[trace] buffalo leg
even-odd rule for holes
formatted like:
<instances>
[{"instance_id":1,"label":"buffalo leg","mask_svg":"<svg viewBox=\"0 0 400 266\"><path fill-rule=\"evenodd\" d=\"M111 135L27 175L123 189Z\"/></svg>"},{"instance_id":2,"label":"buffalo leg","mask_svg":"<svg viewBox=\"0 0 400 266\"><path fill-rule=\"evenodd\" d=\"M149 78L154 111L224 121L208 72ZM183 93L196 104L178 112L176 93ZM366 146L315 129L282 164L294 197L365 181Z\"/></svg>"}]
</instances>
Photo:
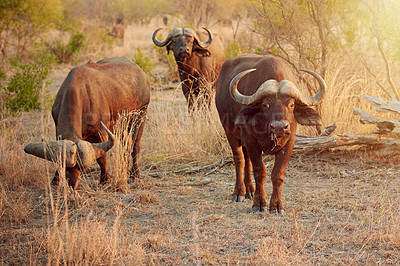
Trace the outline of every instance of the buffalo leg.
<instances>
[{"instance_id":1,"label":"buffalo leg","mask_svg":"<svg viewBox=\"0 0 400 266\"><path fill-rule=\"evenodd\" d=\"M244 181L243 174L245 163L244 164L245 161L243 152L242 147L240 143L236 138L233 137L229 138L228 136L228 140L230 144L232 151L234 163L235 164L236 180L235 187L232 196L232 200L235 201L239 202L244 200L245 199L246 191L246 187Z\"/></svg>"},{"instance_id":2,"label":"buffalo leg","mask_svg":"<svg viewBox=\"0 0 400 266\"><path fill-rule=\"evenodd\" d=\"M69 186L76 190L80 189L79 188L79 178L82 171L79 168L79 166L74 166L76 167L68 168L66 170L66 177L68 181Z\"/></svg>"},{"instance_id":3,"label":"buffalo leg","mask_svg":"<svg viewBox=\"0 0 400 266\"><path fill-rule=\"evenodd\" d=\"M104 155L97 159L97 163L99 164L101 172L100 179L100 184L104 184L110 181L111 177L107 169L107 154L104 154Z\"/></svg>"},{"instance_id":4,"label":"buffalo leg","mask_svg":"<svg viewBox=\"0 0 400 266\"><path fill-rule=\"evenodd\" d=\"M253 201L253 206L252 206L254 211L265 211L267 206L266 197L266 195L264 189L264 185L266 178L266 169L262 159L262 152L259 150L253 150L253 149L248 151L253 168L254 177L256 186Z\"/></svg>"},{"instance_id":5,"label":"buffalo leg","mask_svg":"<svg viewBox=\"0 0 400 266\"><path fill-rule=\"evenodd\" d=\"M284 210L283 202L282 197L282 187L284 180L284 175L286 166L290 158L292 151L294 142L287 144L284 149L278 152L275 156L275 162L272 170L271 179L273 187L271 196L270 201L269 211L272 215L277 213L282 214Z\"/></svg>"},{"instance_id":6,"label":"buffalo leg","mask_svg":"<svg viewBox=\"0 0 400 266\"><path fill-rule=\"evenodd\" d=\"M59 171L61 170L56 170L56 171L53 178L51 182L51 185L57 186L59 183L59 178L60 174Z\"/></svg>"},{"instance_id":7,"label":"buffalo leg","mask_svg":"<svg viewBox=\"0 0 400 266\"><path fill-rule=\"evenodd\" d=\"M142 115L138 118L138 122L136 123L140 123L140 124L134 132L137 133L132 137L136 139L133 139L134 143L131 154L132 158L132 166L130 172L130 178L131 178L133 182L136 178L140 178L140 174L138 165L139 155L141 143L141 138L143 133L144 125L145 123L144 118L146 111L144 110Z\"/></svg>"},{"instance_id":8,"label":"buffalo leg","mask_svg":"<svg viewBox=\"0 0 400 266\"><path fill-rule=\"evenodd\" d=\"M245 198L252 199L254 195L254 191L255 191L253 183L251 177L251 162L245 146L242 146L242 148L244 156L245 163L244 172L244 181L246 189L246 193Z\"/></svg>"},{"instance_id":9,"label":"buffalo leg","mask_svg":"<svg viewBox=\"0 0 400 266\"><path fill-rule=\"evenodd\" d=\"M183 79L187 77L185 76L181 76L182 84L182 90L188 104L188 112L191 113L195 108L194 103L195 105L195 101L193 93L191 88L193 87L193 83L188 79Z\"/></svg>"}]
</instances>

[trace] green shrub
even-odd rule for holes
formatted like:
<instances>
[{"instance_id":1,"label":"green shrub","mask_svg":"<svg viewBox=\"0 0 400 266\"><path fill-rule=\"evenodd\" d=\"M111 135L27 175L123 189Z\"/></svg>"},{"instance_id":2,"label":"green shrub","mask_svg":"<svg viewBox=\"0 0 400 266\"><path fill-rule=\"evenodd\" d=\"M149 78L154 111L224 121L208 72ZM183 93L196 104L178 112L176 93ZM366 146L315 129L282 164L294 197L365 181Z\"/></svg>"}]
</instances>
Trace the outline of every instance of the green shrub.
<instances>
[{"instance_id":1,"label":"green shrub","mask_svg":"<svg viewBox=\"0 0 400 266\"><path fill-rule=\"evenodd\" d=\"M155 68L156 64L157 63L153 60L151 60L147 55L146 57L141 49L142 48L137 48L135 53L134 56L134 60L133 60L146 74L150 76L150 72Z\"/></svg>"},{"instance_id":2,"label":"green shrub","mask_svg":"<svg viewBox=\"0 0 400 266\"><path fill-rule=\"evenodd\" d=\"M113 37L109 35L109 31L105 28L102 27L98 25L89 25L85 27L84 32L87 41L86 42L87 44L85 48L85 53L88 54L92 54L92 56L97 57L101 57L103 56L105 51L109 51L113 47L114 43L114 39Z\"/></svg>"},{"instance_id":3,"label":"green shrub","mask_svg":"<svg viewBox=\"0 0 400 266\"><path fill-rule=\"evenodd\" d=\"M71 62L75 55L84 47L86 38L84 34L84 33L79 32L75 32L71 37L68 43L66 44L59 40L56 40L54 44L48 44L51 50L56 56L59 61L59 63L67 63Z\"/></svg>"},{"instance_id":4,"label":"green shrub","mask_svg":"<svg viewBox=\"0 0 400 266\"><path fill-rule=\"evenodd\" d=\"M178 80L179 80L179 75L177 65L174 56L174 55L171 51L168 55L165 47L159 47L155 46L156 54L160 63L166 65L167 67L167 78L173 81ZM162 39L162 36L158 38Z\"/></svg>"},{"instance_id":5,"label":"green shrub","mask_svg":"<svg viewBox=\"0 0 400 266\"><path fill-rule=\"evenodd\" d=\"M44 88L50 83L46 81L56 61L56 59L54 55L49 54L48 50L42 49L44 50L37 50L29 55L30 62L25 62L19 57L10 60L11 66L11 71L15 73L8 79L7 86L3 88L5 100L5 106L13 112L26 111L41 108L43 103L43 97L49 97Z\"/></svg>"},{"instance_id":6,"label":"green shrub","mask_svg":"<svg viewBox=\"0 0 400 266\"><path fill-rule=\"evenodd\" d=\"M238 40L233 40L229 42L228 42L226 46L226 47L227 58L232 58L240 55L243 53L241 44L240 43Z\"/></svg>"}]
</instances>

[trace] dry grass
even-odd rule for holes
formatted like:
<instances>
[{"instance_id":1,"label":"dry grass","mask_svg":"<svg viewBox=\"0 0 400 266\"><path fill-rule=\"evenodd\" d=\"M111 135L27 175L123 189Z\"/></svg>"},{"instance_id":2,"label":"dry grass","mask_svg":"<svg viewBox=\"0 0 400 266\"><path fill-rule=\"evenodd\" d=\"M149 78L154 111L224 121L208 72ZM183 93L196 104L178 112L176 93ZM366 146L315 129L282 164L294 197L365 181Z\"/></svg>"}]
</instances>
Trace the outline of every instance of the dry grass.
<instances>
[{"instance_id":1,"label":"dry grass","mask_svg":"<svg viewBox=\"0 0 400 266\"><path fill-rule=\"evenodd\" d=\"M126 180L126 163L130 161L128 148L131 137L121 132L117 133L120 141L113 150L109 161L111 173L117 183L108 187L98 186L99 170L96 164L83 174L80 193L72 191L64 185L56 189L49 185L57 165L23 153L23 147L27 142L54 139L55 129L48 110L28 113L0 121L0 249L1 263L7 265L68 264L89 265L196 265L200 264L225 265L243 264L256 265L275 264L316 265L368 265L400 263L400 167L393 158L376 158L370 150L330 150L293 155L287 167L283 192L286 213L284 217L251 212L251 202L234 203L229 200L234 187L234 167L230 163L210 171L206 170L184 174L174 173L169 170L206 165L231 156L214 105L208 110L198 111L192 115L187 114L185 100L177 84L175 89L165 90L153 89L143 137L140 164L142 177L133 184L123 186L123 192L115 190ZM338 64L326 77L329 90L322 109L324 125L336 121L339 127L337 131L356 134L369 133L351 113L353 104L369 110L367 105L354 97L360 94L375 94L366 75L351 75L351 66ZM175 184L201 181L208 177L214 182L204 186L180 186ZM129 37L125 43L126 51L137 45L145 45L144 40L131 45ZM269 198L271 190L271 182L266 182L265 189ZM67 70L59 70L57 74L65 77ZM266 162L269 172L272 166L267 157ZM154 172L161 173L158 178L151 177ZM62 82L58 75L54 80Z\"/></svg>"}]
</instances>

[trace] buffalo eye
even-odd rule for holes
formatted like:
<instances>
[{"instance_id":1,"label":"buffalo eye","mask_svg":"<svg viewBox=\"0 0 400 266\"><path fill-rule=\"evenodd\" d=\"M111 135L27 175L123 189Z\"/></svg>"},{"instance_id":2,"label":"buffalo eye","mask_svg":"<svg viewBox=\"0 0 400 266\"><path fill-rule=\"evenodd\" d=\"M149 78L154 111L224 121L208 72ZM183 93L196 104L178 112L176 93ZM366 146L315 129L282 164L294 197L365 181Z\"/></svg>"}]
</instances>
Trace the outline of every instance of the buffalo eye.
<instances>
[{"instance_id":1,"label":"buffalo eye","mask_svg":"<svg viewBox=\"0 0 400 266\"><path fill-rule=\"evenodd\" d=\"M263 102L262 104L262 108L265 110L267 110L271 107L270 106L267 102Z\"/></svg>"},{"instance_id":2,"label":"buffalo eye","mask_svg":"<svg viewBox=\"0 0 400 266\"><path fill-rule=\"evenodd\" d=\"M294 100L290 100L287 104L287 105L290 109L294 109L295 107L295 101Z\"/></svg>"}]
</instances>

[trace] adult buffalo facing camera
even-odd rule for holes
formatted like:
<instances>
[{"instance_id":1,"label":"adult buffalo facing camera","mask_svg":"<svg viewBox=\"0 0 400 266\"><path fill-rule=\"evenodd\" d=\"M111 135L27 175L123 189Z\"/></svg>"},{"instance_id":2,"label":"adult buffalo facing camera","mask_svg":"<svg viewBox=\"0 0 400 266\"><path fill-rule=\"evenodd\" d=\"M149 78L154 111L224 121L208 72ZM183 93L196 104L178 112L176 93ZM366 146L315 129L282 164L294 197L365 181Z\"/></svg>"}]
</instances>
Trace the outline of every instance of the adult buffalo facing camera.
<instances>
[{"instance_id":1,"label":"adult buffalo facing camera","mask_svg":"<svg viewBox=\"0 0 400 266\"><path fill-rule=\"evenodd\" d=\"M100 166L101 170L100 183L105 183L111 178L107 168L107 151L113 146L114 138L112 134L107 128L113 129L115 122L120 114L135 112L138 116L131 120L130 126L134 133L132 156L133 160L131 171L131 178L139 177L139 172L137 162L139 155L141 137L144 125L142 121L145 115L150 98L150 86L148 77L136 64L126 57L104 59L96 63L90 62L72 69L62 84L58 92L52 108L52 114L56 128L56 141L30 143L24 148L27 153L56 162L65 161L66 175L69 185L75 189L79 188L79 175L96 160ZM53 184L57 184L59 180L59 172L57 171L53 179Z\"/></svg>"},{"instance_id":2,"label":"adult buffalo facing camera","mask_svg":"<svg viewBox=\"0 0 400 266\"><path fill-rule=\"evenodd\" d=\"M266 177L266 169L262 160L262 153L275 155L275 162L272 170L271 177L273 188L269 208L270 213L282 213L284 209L281 193L285 169L293 150L297 123L308 126L321 125L320 115L311 107L320 104L326 89L325 81L317 74L311 71L303 70L316 78L320 86L318 93L311 97L304 97L298 89L293 75L286 65L279 59L272 56L243 55L227 60L223 65L219 76L216 82L216 104L221 122L223 126L233 154L236 173L236 182L232 197L234 201L241 201L245 198L253 198L253 211L264 211L267 205L264 184ZM251 168L252 166L256 186L254 187L251 178Z\"/></svg>"},{"instance_id":3,"label":"adult buffalo facing camera","mask_svg":"<svg viewBox=\"0 0 400 266\"><path fill-rule=\"evenodd\" d=\"M171 49L174 54L175 60L178 66L178 70L182 86L183 93L188 103L188 110L191 111L195 108L196 102L200 105L204 104L208 106L210 105L212 91L216 79L220 71L221 66L226 59L226 53L223 40L221 36L212 33L207 29L204 28L207 33L196 31L190 28L176 28L172 29L164 41L159 41L156 36L162 28L159 28L154 32L152 37L154 44L160 47L166 46L168 54Z\"/></svg>"}]
</instances>

